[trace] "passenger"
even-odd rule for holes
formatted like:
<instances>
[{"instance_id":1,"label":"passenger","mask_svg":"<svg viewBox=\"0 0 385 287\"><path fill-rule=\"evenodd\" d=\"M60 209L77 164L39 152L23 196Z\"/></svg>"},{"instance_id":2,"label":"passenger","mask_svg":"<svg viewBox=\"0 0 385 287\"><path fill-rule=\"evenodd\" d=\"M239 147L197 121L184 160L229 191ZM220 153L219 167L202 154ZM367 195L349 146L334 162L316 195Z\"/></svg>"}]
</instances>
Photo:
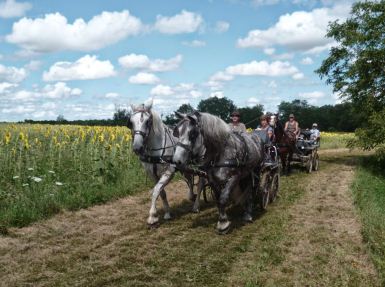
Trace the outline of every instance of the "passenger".
<instances>
[{"instance_id":1,"label":"passenger","mask_svg":"<svg viewBox=\"0 0 385 287\"><path fill-rule=\"evenodd\" d=\"M285 131L293 133L295 136L297 138L300 132L299 125L297 121L295 121L295 119L294 114L290 114L289 117L289 121L286 122L285 127Z\"/></svg>"},{"instance_id":2,"label":"passenger","mask_svg":"<svg viewBox=\"0 0 385 287\"><path fill-rule=\"evenodd\" d=\"M318 143L320 139L320 130L319 132L317 123L313 123L312 128L310 131L311 135L310 134L310 139L314 141L316 143Z\"/></svg>"},{"instance_id":3,"label":"passenger","mask_svg":"<svg viewBox=\"0 0 385 287\"><path fill-rule=\"evenodd\" d=\"M260 123L257 128L257 130L265 130L267 132L269 140L272 142L274 137L274 134L273 129L269 124L269 117L266 115L262 115L260 118Z\"/></svg>"},{"instance_id":4,"label":"passenger","mask_svg":"<svg viewBox=\"0 0 385 287\"><path fill-rule=\"evenodd\" d=\"M241 122L240 121L240 114L238 111L234 111L231 115L231 119L232 121L229 125L232 131L237 132L246 132L246 128L244 124Z\"/></svg>"}]
</instances>

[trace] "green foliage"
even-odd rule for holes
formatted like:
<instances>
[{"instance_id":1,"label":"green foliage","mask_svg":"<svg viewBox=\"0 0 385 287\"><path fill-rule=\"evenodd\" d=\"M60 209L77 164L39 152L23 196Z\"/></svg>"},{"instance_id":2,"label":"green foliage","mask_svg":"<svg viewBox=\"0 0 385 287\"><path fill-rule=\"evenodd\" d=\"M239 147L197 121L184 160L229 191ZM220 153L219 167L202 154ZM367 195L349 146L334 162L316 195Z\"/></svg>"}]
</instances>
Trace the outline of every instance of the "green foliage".
<instances>
[{"instance_id":1,"label":"green foliage","mask_svg":"<svg viewBox=\"0 0 385 287\"><path fill-rule=\"evenodd\" d=\"M236 110L236 107L232 100L229 99L225 97L221 98L215 97L210 97L210 98L203 100L202 99L198 105L197 109L202 112L206 112L215 115L219 117L223 120L227 122L231 121L230 120L230 116L233 111Z\"/></svg>"},{"instance_id":2,"label":"green foliage","mask_svg":"<svg viewBox=\"0 0 385 287\"><path fill-rule=\"evenodd\" d=\"M355 201L359 209L363 225L363 236L368 245L372 259L378 271L383 287L385 283L385 191L385 181L383 169L378 166L377 159L374 158L364 159L361 166L357 171L355 180L352 188Z\"/></svg>"},{"instance_id":3,"label":"green foliage","mask_svg":"<svg viewBox=\"0 0 385 287\"><path fill-rule=\"evenodd\" d=\"M246 124L246 128L257 128L255 127L259 124L259 120L260 116L263 114L263 105L256 105L252 107L247 107L239 108L238 110L240 113L241 117L241 121Z\"/></svg>"},{"instance_id":4,"label":"green foliage","mask_svg":"<svg viewBox=\"0 0 385 287\"><path fill-rule=\"evenodd\" d=\"M189 104L183 104L175 111L184 114L192 113L194 110L194 108ZM164 119L165 124L170 125L174 125L180 120L174 115L176 114L169 114L171 115L167 115L165 121Z\"/></svg>"},{"instance_id":5,"label":"green foliage","mask_svg":"<svg viewBox=\"0 0 385 287\"><path fill-rule=\"evenodd\" d=\"M384 130L378 127L377 123L383 120L383 114L385 107L385 95L384 91L385 81L385 31L384 27L385 19L385 0L380 1L370 1L358 2L354 4L349 18L344 23L335 22L330 25L327 36L334 39L338 44L337 46L332 48L327 59L324 60L320 68L316 71L322 78L326 78L326 82L333 86L334 92L339 93L341 97L351 101L356 108L368 118L367 124L357 131L358 140L353 143L367 150L384 144Z\"/></svg>"},{"instance_id":6,"label":"green foliage","mask_svg":"<svg viewBox=\"0 0 385 287\"><path fill-rule=\"evenodd\" d=\"M314 122L318 124L321 131L334 131L353 132L356 128L360 126L363 121L363 116L355 111L354 106L350 103L345 103L334 105L326 105L318 107L310 105L304 100L294 100L291 102L287 102L283 101L279 106L279 113L282 114L282 118L285 122L291 113L293 113L299 123L301 128L310 128Z\"/></svg>"}]
</instances>

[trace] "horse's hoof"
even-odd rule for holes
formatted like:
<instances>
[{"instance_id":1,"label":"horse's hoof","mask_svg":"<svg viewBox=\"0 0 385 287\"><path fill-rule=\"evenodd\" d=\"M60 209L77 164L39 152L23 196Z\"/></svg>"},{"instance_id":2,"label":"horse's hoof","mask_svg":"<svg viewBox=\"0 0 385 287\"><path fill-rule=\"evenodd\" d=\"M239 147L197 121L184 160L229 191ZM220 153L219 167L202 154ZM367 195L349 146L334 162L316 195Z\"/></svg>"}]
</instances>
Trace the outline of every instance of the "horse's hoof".
<instances>
[{"instance_id":1,"label":"horse's hoof","mask_svg":"<svg viewBox=\"0 0 385 287\"><path fill-rule=\"evenodd\" d=\"M193 208L192 211L194 213L200 213L200 209L198 208Z\"/></svg>"},{"instance_id":2,"label":"horse's hoof","mask_svg":"<svg viewBox=\"0 0 385 287\"><path fill-rule=\"evenodd\" d=\"M164 216L164 220L171 220L172 218L170 214L171 213L165 213Z\"/></svg>"},{"instance_id":3,"label":"horse's hoof","mask_svg":"<svg viewBox=\"0 0 385 287\"><path fill-rule=\"evenodd\" d=\"M248 214L244 214L243 217L243 221L248 222L246 223L251 223L252 221L252 216L251 215L247 213Z\"/></svg>"},{"instance_id":4,"label":"horse's hoof","mask_svg":"<svg viewBox=\"0 0 385 287\"><path fill-rule=\"evenodd\" d=\"M230 228L230 226L231 222L229 221L222 221L224 222L218 221L217 226L217 230L219 234L227 234L229 232Z\"/></svg>"},{"instance_id":5,"label":"horse's hoof","mask_svg":"<svg viewBox=\"0 0 385 287\"><path fill-rule=\"evenodd\" d=\"M147 224L150 226L156 225L159 221L159 218L154 216L153 217L149 217L147 220Z\"/></svg>"}]
</instances>

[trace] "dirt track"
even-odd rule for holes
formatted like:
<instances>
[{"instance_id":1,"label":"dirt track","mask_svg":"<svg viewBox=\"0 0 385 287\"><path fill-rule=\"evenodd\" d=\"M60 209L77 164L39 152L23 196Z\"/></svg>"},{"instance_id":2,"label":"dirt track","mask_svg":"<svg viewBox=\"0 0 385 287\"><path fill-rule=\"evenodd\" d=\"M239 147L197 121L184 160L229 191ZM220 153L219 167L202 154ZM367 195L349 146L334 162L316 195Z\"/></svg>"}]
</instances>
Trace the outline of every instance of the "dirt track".
<instances>
[{"instance_id":1,"label":"dirt track","mask_svg":"<svg viewBox=\"0 0 385 287\"><path fill-rule=\"evenodd\" d=\"M148 229L145 224L149 204L147 192L107 204L76 212L64 212L51 219L20 229L11 229L8 237L0 237L0 286L198 286L317 286L377 286L377 275L362 243L360 224L355 212L349 189L354 173L354 166L345 151L325 153L320 172L313 174L297 173L282 180L282 194L278 201L272 205L267 213L257 215L253 224L244 225L237 218L237 209L230 211L234 227L231 233L225 236L218 236L214 230L217 215L215 207L204 205L201 214L190 214L191 204L186 201L186 188L183 182L175 182L167 190L174 218L171 222L164 222L155 230Z\"/></svg>"}]
</instances>

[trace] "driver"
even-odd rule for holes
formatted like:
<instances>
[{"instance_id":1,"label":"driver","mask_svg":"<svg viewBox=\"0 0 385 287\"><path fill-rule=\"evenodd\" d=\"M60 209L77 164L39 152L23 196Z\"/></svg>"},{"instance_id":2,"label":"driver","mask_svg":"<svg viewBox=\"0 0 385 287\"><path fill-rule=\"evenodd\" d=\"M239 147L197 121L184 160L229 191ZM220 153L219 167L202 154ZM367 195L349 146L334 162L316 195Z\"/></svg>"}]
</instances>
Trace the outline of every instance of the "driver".
<instances>
[{"instance_id":1,"label":"driver","mask_svg":"<svg viewBox=\"0 0 385 287\"><path fill-rule=\"evenodd\" d=\"M311 134L310 137L311 140L314 140L314 142L318 142L320 139L320 130L319 132L317 123L313 123L312 128L310 131Z\"/></svg>"},{"instance_id":2,"label":"driver","mask_svg":"<svg viewBox=\"0 0 385 287\"><path fill-rule=\"evenodd\" d=\"M246 128L244 124L241 122L240 121L240 114L238 111L234 111L231 115L231 119L232 121L233 122L229 123L229 126L233 132L246 132Z\"/></svg>"},{"instance_id":3,"label":"driver","mask_svg":"<svg viewBox=\"0 0 385 287\"><path fill-rule=\"evenodd\" d=\"M298 122L295 119L294 114L290 114L289 117L289 122L288 120L285 124L285 131L293 133L296 137L297 138L298 136L300 131Z\"/></svg>"},{"instance_id":4,"label":"driver","mask_svg":"<svg viewBox=\"0 0 385 287\"><path fill-rule=\"evenodd\" d=\"M256 130L265 130L267 132L269 140L272 141L273 141L274 135L273 129L269 124L269 116L267 115L262 115L260 118L260 124L258 125Z\"/></svg>"}]
</instances>

